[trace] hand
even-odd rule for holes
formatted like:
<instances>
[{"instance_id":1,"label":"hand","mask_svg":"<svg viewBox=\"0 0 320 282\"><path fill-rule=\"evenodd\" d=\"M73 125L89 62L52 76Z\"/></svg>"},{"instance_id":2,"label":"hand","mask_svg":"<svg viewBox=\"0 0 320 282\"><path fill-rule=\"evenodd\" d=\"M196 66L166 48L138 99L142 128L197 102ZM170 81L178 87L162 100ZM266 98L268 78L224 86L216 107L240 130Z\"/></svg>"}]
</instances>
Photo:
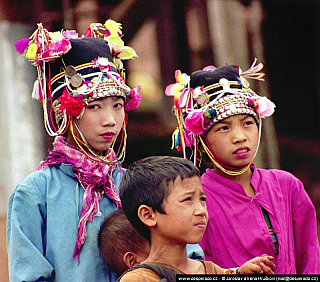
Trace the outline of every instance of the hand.
<instances>
[{"instance_id":1,"label":"hand","mask_svg":"<svg viewBox=\"0 0 320 282\"><path fill-rule=\"evenodd\" d=\"M264 254L260 256L250 260L245 263L241 266L240 265L239 272L241 274L274 274L275 266L273 262L274 257Z\"/></svg>"}]
</instances>

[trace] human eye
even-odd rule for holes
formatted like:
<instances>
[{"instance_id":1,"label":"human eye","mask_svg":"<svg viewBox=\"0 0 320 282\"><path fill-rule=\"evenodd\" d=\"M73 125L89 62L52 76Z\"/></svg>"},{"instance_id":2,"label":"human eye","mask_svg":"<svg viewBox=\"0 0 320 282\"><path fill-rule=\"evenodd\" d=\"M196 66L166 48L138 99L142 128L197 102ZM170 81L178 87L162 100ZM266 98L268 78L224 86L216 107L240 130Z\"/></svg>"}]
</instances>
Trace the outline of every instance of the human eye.
<instances>
[{"instance_id":1,"label":"human eye","mask_svg":"<svg viewBox=\"0 0 320 282\"><path fill-rule=\"evenodd\" d=\"M248 118L248 119L244 121L244 126L250 126L254 124L255 123L253 119L254 118L249 117L251 118Z\"/></svg>"},{"instance_id":2,"label":"human eye","mask_svg":"<svg viewBox=\"0 0 320 282\"><path fill-rule=\"evenodd\" d=\"M122 98L116 97L115 96L114 103L114 108L120 108L120 109L124 107L124 100Z\"/></svg>"},{"instance_id":3,"label":"human eye","mask_svg":"<svg viewBox=\"0 0 320 282\"><path fill-rule=\"evenodd\" d=\"M200 199L200 204L204 207L206 207L206 203L207 197L204 195L205 196L201 196Z\"/></svg>"},{"instance_id":4,"label":"human eye","mask_svg":"<svg viewBox=\"0 0 320 282\"><path fill-rule=\"evenodd\" d=\"M184 197L183 202L190 201L192 200L192 197L190 196L185 198Z\"/></svg>"},{"instance_id":5,"label":"human eye","mask_svg":"<svg viewBox=\"0 0 320 282\"><path fill-rule=\"evenodd\" d=\"M230 128L226 125L222 125L217 127L217 131L225 131L229 129Z\"/></svg>"},{"instance_id":6,"label":"human eye","mask_svg":"<svg viewBox=\"0 0 320 282\"><path fill-rule=\"evenodd\" d=\"M124 105L123 102L119 102L114 104L114 108L119 108L119 109L123 108Z\"/></svg>"},{"instance_id":7,"label":"human eye","mask_svg":"<svg viewBox=\"0 0 320 282\"><path fill-rule=\"evenodd\" d=\"M207 198L206 196L202 196L201 198L200 196L200 200L203 202L206 202Z\"/></svg>"},{"instance_id":8,"label":"human eye","mask_svg":"<svg viewBox=\"0 0 320 282\"><path fill-rule=\"evenodd\" d=\"M98 104L89 104L87 107L87 109L94 110L101 108Z\"/></svg>"}]
</instances>

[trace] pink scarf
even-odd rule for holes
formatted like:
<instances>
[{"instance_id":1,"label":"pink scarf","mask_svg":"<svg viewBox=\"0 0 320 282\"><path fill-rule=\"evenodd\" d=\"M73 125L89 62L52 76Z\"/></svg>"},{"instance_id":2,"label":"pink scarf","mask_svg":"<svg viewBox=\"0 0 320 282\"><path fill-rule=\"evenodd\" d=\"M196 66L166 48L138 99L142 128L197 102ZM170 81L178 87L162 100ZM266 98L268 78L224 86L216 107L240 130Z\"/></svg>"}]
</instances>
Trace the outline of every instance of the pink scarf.
<instances>
[{"instance_id":1,"label":"pink scarf","mask_svg":"<svg viewBox=\"0 0 320 282\"><path fill-rule=\"evenodd\" d=\"M61 164L70 164L73 169L75 177L79 180L85 190L78 228L77 237L73 257L74 259L77 255L79 259L81 248L85 241L86 235L86 226L88 222L93 221L96 214L100 216L99 203L104 194L116 204L117 208L121 207L120 199L113 180L113 172L116 166L93 160L87 156L77 148L68 144L63 137L59 136L55 138L53 145L53 150L49 152L49 155L38 165L37 170L43 169L47 167L58 166Z\"/></svg>"}]
</instances>

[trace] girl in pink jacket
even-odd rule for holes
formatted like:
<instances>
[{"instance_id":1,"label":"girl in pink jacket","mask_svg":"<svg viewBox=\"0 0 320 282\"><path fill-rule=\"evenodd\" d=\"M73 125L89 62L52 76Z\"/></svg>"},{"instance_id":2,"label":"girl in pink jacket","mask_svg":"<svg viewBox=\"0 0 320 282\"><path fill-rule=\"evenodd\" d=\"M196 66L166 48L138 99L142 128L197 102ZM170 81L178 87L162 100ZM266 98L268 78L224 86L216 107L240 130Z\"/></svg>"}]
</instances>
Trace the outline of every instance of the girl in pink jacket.
<instances>
[{"instance_id":1,"label":"girl in pink jacket","mask_svg":"<svg viewBox=\"0 0 320 282\"><path fill-rule=\"evenodd\" d=\"M211 165L202 176L203 189L207 196L207 207L209 215L209 222L201 243L206 258L223 267L230 265L241 265L246 261L262 253L274 256L275 274L320 274L320 254L315 209L300 180L291 174L282 170L257 168L253 162L259 146L262 124L261 119L273 114L275 106L269 99L260 96L250 89L246 77L261 80L264 74L260 72L264 65L254 63L249 70L243 72L237 65L227 65L217 68L211 66L193 73L189 76L176 70L176 83L166 87L166 94L174 97L178 127L175 133L175 147L182 152L187 159L187 147L195 148L192 153L196 165L201 156L208 159Z\"/></svg>"}]
</instances>

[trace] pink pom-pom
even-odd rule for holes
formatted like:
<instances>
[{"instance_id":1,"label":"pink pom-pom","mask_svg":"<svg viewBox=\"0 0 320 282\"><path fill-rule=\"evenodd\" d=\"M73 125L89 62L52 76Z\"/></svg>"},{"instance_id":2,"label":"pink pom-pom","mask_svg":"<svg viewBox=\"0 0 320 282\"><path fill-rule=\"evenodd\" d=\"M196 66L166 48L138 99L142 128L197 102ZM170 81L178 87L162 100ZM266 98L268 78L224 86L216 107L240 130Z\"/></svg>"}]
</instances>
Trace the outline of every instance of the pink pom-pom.
<instances>
[{"instance_id":1,"label":"pink pom-pom","mask_svg":"<svg viewBox=\"0 0 320 282\"><path fill-rule=\"evenodd\" d=\"M137 108L139 106L141 99L142 98L140 93L141 87L142 86L138 86L134 89L131 89L130 93L127 98L125 104L125 109L126 111L130 111Z\"/></svg>"},{"instance_id":2,"label":"pink pom-pom","mask_svg":"<svg viewBox=\"0 0 320 282\"><path fill-rule=\"evenodd\" d=\"M14 44L16 50L19 54L23 54L28 47L29 46L30 38L23 38L25 39L18 40L15 44L15 46Z\"/></svg>"},{"instance_id":3,"label":"pink pom-pom","mask_svg":"<svg viewBox=\"0 0 320 282\"><path fill-rule=\"evenodd\" d=\"M185 122L186 128L196 135L200 135L204 133L205 129L204 125L204 121L203 112L201 111L197 112L194 112L190 114L186 117Z\"/></svg>"},{"instance_id":4,"label":"pink pom-pom","mask_svg":"<svg viewBox=\"0 0 320 282\"><path fill-rule=\"evenodd\" d=\"M217 68L213 66L206 66L208 67L204 67L203 70L206 71L213 71Z\"/></svg>"},{"instance_id":5,"label":"pink pom-pom","mask_svg":"<svg viewBox=\"0 0 320 282\"><path fill-rule=\"evenodd\" d=\"M255 108L255 111L263 118L270 116L274 113L275 109L275 104L269 100L269 99L265 97L262 97L256 100L257 108Z\"/></svg>"},{"instance_id":6,"label":"pink pom-pom","mask_svg":"<svg viewBox=\"0 0 320 282\"><path fill-rule=\"evenodd\" d=\"M253 107L254 105L254 100L249 98L248 100L247 98L248 106Z\"/></svg>"}]
</instances>

